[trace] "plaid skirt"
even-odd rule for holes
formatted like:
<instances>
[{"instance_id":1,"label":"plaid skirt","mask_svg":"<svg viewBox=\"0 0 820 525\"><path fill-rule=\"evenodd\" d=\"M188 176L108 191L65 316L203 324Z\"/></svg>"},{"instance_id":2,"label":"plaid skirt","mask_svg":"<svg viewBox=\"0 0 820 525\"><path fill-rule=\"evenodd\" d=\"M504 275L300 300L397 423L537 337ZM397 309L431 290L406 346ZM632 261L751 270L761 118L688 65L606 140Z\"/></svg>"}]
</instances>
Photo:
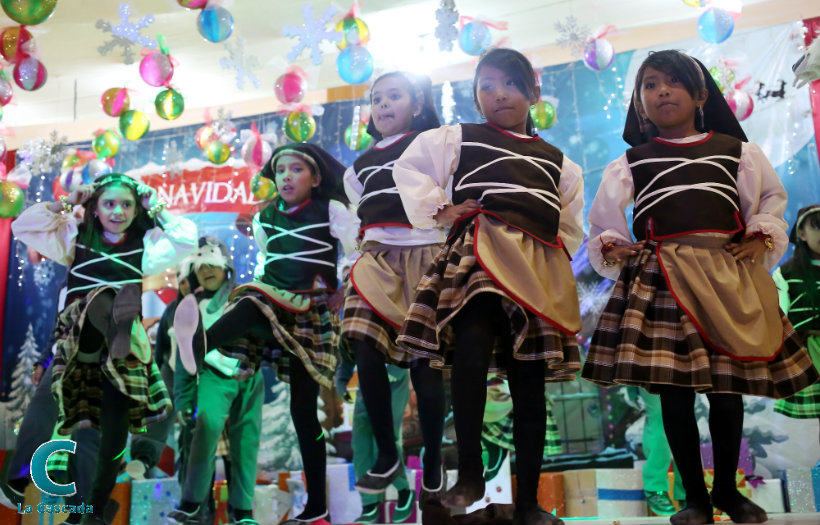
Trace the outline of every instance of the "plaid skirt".
<instances>
[{"instance_id":1,"label":"plaid skirt","mask_svg":"<svg viewBox=\"0 0 820 525\"><path fill-rule=\"evenodd\" d=\"M432 368L451 368L455 350L452 345L443 345L442 341L452 338L450 322L469 300L480 293L493 293L501 296L502 308L509 321L510 333L497 335L489 370L505 377L506 371L505 359L543 360L545 381L567 381L575 379L576 372L580 370L580 358L576 335L559 329L521 304L478 263L476 255L475 234L479 231L473 224L480 219L482 228L508 229L501 222L486 220L483 215L479 215L450 236L419 283L416 295L397 339L397 344L417 356L429 359ZM497 254L499 261L523 258L523 253L511 253ZM492 256L492 246L482 246L482 255ZM534 256L545 257L545 251L536 251ZM555 249L559 257L565 257L563 251ZM572 291L578 303L573 280ZM529 290L523 293L531 295L538 292Z\"/></svg>"},{"instance_id":2,"label":"plaid skirt","mask_svg":"<svg viewBox=\"0 0 820 525\"><path fill-rule=\"evenodd\" d=\"M789 417L801 419L816 419L820 417L820 383L816 383L788 398L775 400L774 411L785 415ZM807 348L814 364L815 368L820 369L820 336L812 335L807 337Z\"/></svg>"},{"instance_id":3,"label":"plaid skirt","mask_svg":"<svg viewBox=\"0 0 820 525\"><path fill-rule=\"evenodd\" d=\"M337 359L337 347L339 343L339 324L338 315L332 313L328 306L326 293L311 295L310 307L303 313L295 313L287 310L270 298L276 289L255 281L244 285L233 293L225 310L226 315L240 299L250 299L269 320L272 340L264 341L252 335L248 335L227 347L218 349L222 354L240 360L239 378L251 377L262 365L274 368L279 379L289 383L294 359L300 361L311 377L325 388L332 389Z\"/></svg>"},{"instance_id":4,"label":"plaid skirt","mask_svg":"<svg viewBox=\"0 0 820 525\"><path fill-rule=\"evenodd\" d=\"M58 405L58 419L55 431L62 435L70 435L73 429L87 427L100 428L100 412L103 381L108 381L129 398L129 407L122 407L129 411L129 428L132 433L144 432L148 424L166 418L171 409L171 400L156 363L152 360L143 364L132 352L124 359L113 359L108 354L108 349L103 345L99 363L82 363L78 358L80 335L86 320L87 307L96 295L110 287L105 286L94 290L82 298L71 303L58 315L55 331L57 350L52 364L53 370L52 392ZM132 346L147 344L147 337L140 323L136 323L132 335Z\"/></svg>"},{"instance_id":5,"label":"plaid skirt","mask_svg":"<svg viewBox=\"0 0 820 525\"><path fill-rule=\"evenodd\" d=\"M783 344L779 353L770 361L740 361L710 349L701 336L695 324L678 304L669 289L656 253L655 243L649 241L640 253L630 258L621 273L593 335L582 376L602 386L621 384L640 386L656 394L660 385L674 385L693 388L702 393L733 393L779 398L791 396L818 380L818 373L787 317L782 316Z\"/></svg>"},{"instance_id":6,"label":"plaid skirt","mask_svg":"<svg viewBox=\"0 0 820 525\"><path fill-rule=\"evenodd\" d=\"M383 354L389 363L406 369L427 361L398 347L395 341L414 295L417 283L440 249L439 245L401 246L391 246L368 242L363 248L364 252L352 269L350 283L347 289L341 324L341 334L344 339L364 341Z\"/></svg>"}]
</instances>

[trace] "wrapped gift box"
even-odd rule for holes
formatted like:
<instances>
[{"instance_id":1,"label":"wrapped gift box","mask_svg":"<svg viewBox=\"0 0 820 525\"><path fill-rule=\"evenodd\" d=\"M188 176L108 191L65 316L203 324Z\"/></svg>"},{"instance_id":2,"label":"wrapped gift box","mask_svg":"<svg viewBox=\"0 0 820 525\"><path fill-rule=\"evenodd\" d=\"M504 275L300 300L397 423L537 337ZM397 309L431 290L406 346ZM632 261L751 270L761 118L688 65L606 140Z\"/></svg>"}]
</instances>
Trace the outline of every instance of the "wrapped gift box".
<instances>
[{"instance_id":1,"label":"wrapped gift box","mask_svg":"<svg viewBox=\"0 0 820 525\"><path fill-rule=\"evenodd\" d=\"M109 497L114 500L119 504L119 508L110 525L130 525L130 519L131 495L132 486L130 482L126 483L117 483Z\"/></svg>"},{"instance_id":2,"label":"wrapped gift box","mask_svg":"<svg viewBox=\"0 0 820 525\"><path fill-rule=\"evenodd\" d=\"M354 488L356 479L352 462L343 464L327 465L329 515L329 520L333 523L353 523L356 518L360 516L362 509L360 494Z\"/></svg>"},{"instance_id":3,"label":"wrapped gift box","mask_svg":"<svg viewBox=\"0 0 820 525\"><path fill-rule=\"evenodd\" d=\"M820 510L820 469L816 468L797 468L785 470L783 474L786 489L785 494L787 498L789 512L796 513L810 513Z\"/></svg>"},{"instance_id":4,"label":"wrapped gift box","mask_svg":"<svg viewBox=\"0 0 820 525\"><path fill-rule=\"evenodd\" d=\"M510 468L510 459L508 454L495 477L485 483L485 492L484 497L465 509L467 514L485 507L490 503L504 503L508 504L513 503Z\"/></svg>"},{"instance_id":5,"label":"wrapped gift box","mask_svg":"<svg viewBox=\"0 0 820 525\"><path fill-rule=\"evenodd\" d=\"M613 518L646 516L646 510L641 471L629 469L585 469L587 470L567 471L563 473L567 515L574 517L590 517Z\"/></svg>"},{"instance_id":6,"label":"wrapped gift box","mask_svg":"<svg viewBox=\"0 0 820 525\"><path fill-rule=\"evenodd\" d=\"M737 468L744 471L746 475L754 475L754 463L751 454L747 438L742 438L739 459ZM714 469L714 464L712 443L701 443L701 458L704 469Z\"/></svg>"},{"instance_id":7,"label":"wrapped gift box","mask_svg":"<svg viewBox=\"0 0 820 525\"><path fill-rule=\"evenodd\" d=\"M562 473L547 472L542 472L540 476L538 491L538 503L542 508L559 517L567 516L566 505L564 490L564 482ZM517 494L517 479L515 475L511 475L511 481L513 502Z\"/></svg>"},{"instance_id":8,"label":"wrapped gift box","mask_svg":"<svg viewBox=\"0 0 820 525\"><path fill-rule=\"evenodd\" d=\"M766 479L755 482L754 484L747 482L749 488L751 493L750 499L762 508L768 513L781 513L785 512L785 508L783 494L782 480L778 479Z\"/></svg>"},{"instance_id":9,"label":"wrapped gift box","mask_svg":"<svg viewBox=\"0 0 820 525\"><path fill-rule=\"evenodd\" d=\"M180 499L180 487L176 478L163 478L165 479L133 480L131 484L130 525L157 525L168 521L167 514L178 506Z\"/></svg>"},{"instance_id":10,"label":"wrapped gift box","mask_svg":"<svg viewBox=\"0 0 820 525\"><path fill-rule=\"evenodd\" d=\"M291 495L289 492L281 490L278 485L270 484L272 485L256 485L254 493L254 518L258 521L260 525L278 525L284 518L290 510L292 506Z\"/></svg>"}]
</instances>

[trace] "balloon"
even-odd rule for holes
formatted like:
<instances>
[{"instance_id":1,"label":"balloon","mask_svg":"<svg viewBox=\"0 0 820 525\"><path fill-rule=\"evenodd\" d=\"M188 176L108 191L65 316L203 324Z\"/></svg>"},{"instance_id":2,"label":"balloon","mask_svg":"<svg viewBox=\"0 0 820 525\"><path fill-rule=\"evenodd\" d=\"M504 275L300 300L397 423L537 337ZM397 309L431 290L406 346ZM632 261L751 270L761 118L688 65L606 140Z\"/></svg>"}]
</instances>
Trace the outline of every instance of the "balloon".
<instances>
[{"instance_id":1,"label":"balloon","mask_svg":"<svg viewBox=\"0 0 820 525\"><path fill-rule=\"evenodd\" d=\"M82 160L80 156L75 152L67 154L64 158L62 162L62 168L70 168L78 164L82 164Z\"/></svg>"},{"instance_id":2,"label":"balloon","mask_svg":"<svg viewBox=\"0 0 820 525\"><path fill-rule=\"evenodd\" d=\"M52 184L52 190L54 201L58 200L60 196L65 195L67 196L68 194L62 187L60 183L60 177L55 177Z\"/></svg>"},{"instance_id":3,"label":"balloon","mask_svg":"<svg viewBox=\"0 0 820 525\"><path fill-rule=\"evenodd\" d=\"M119 130L126 139L131 140L137 140L141 138L148 132L150 125L149 119L146 114L138 110L128 110L121 115L119 119Z\"/></svg>"},{"instance_id":4,"label":"balloon","mask_svg":"<svg viewBox=\"0 0 820 525\"><path fill-rule=\"evenodd\" d=\"M206 155L209 160L215 164L222 164L227 161L231 154L231 149L229 145L217 140L215 140L209 144L206 151Z\"/></svg>"},{"instance_id":5,"label":"balloon","mask_svg":"<svg viewBox=\"0 0 820 525\"><path fill-rule=\"evenodd\" d=\"M351 45L342 50L337 58L337 70L341 78L346 82L353 85L360 84L368 80L372 74L374 68L372 56L368 50L361 46Z\"/></svg>"},{"instance_id":6,"label":"balloon","mask_svg":"<svg viewBox=\"0 0 820 525\"><path fill-rule=\"evenodd\" d=\"M1 104L0 106L0 120L2 120L3 112L3 108L2 110L3 106Z\"/></svg>"},{"instance_id":7,"label":"balloon","mask_svg":"<svg viewBox=\"0 0 820 525\"><path fill-rule=\"evenodd\" d=\"M8 62L15 62L20 55L32 55L35 47L35 42L31 33L24 26L12 26L4 29L0 35L0 53Z\"/></svg>"},{"instance_id":8,"label":"balloon","mask_svg":"<svg viewBox=\"0 0 820 525\"><path fill-rule=\"evenodd\" d=\"M195 138L196 143L200 150L206 150L209 145L213 142L218 139L216 134L211 126L206 125L200 128L197 132Z\"/></svg>"},{"instance_id":9,"label":"balloon","mask_svg":"<svg viewBox=\"0 0 820 525\"><path fill-rule=\"evenodd\" d=\"M63 170L59 178L60 186L68 193L80 187L84 182L82 174L82 168L76 167L71 169Z\"/></svg>"},{"instance_id":10,"label":"balloon","mask_svg":"<svg viewBox=\"0 0 820 525\"><path fill-rule=\"evenodd\" d=\"M13 91L12 86L5 75L6 74L0 74L0 105L5 105L9 103L12 99Z\"/></svg>"},{"instance_id":11,"label":"balloon","mask_svg":"<svg viewBox=\"0 0 820 525\"><path fill-rule=\"evenodd\" d=\"M274 88L277 99L284 104L300 102L304 97L307 87L307 79L302 75L296 72L290 71L278 77L275 83Z\"/></svg>"},{"instance_id":12,"label":"balloon","mask_svg":"<svg viewBox=\"0 0 820 525\"><path fill-rule=\"evenodd\" d=\"M739 121L743 121L750 116L754 108L754 104L752 96L747 92L740 90L734 90L727 94L724 95L730 108L733 112Z\"/></svg>"},{"instance_id":13,"label":"balloon","mask_svg":"<svg viewBox=\"0 0 820 525\"><path fill-rule=\"evenodd\" d=\"M348 45L366 45L370 38L369 29L365 22L360 18L352 16L346 16L335 25L335 31L342 33L342 39L336 45L341 50L345 49Z\"/></svg>"},{"instance_id":14,"label":"balloon","mask_svg":"<svg viewBox=\"0 0 820 525\"><path fill-rule=\"evenodd\" d=\"M685 4L690 6L691 7L704 7L705 5L705 0L683 0Z\"/></svg>"},{"instance_id":15,"label":"balloon","mask_svg":"<svg viewBox=\"0 0 820 525\"><path fill-rule=\"evenodd\" d=\"M734 20L732 16L728 11L718 8L713 8L704 12L700 17L698 21L697 30L702 39L711 43L721 43L730 37L734 28Z\"/></svg>"},{"instance_id":16,"label":"balloon","mask_svg":"<svg viewBox=\"0 0 820 525\"><path fill-rule=\"evenodd\" d=\"M13 71L13 77L16 84L23 89L27 91L33 91L38 89L43 86L47 78L47 72L45 67L40 61L30 56L26 56L19 59L15 64Z\"/></svg>"},{"instance_id":17,"label":"balloon","mask_svg":"<svg viewBox=\"0 0 820 525\"><path fill-rule=\"evenodd\" d=\"M473 21L464 25L460 30L458 39L459 45L464 52L470 55L477 56L484 52L490 45L492 41L492 37L489 28L483 23L479 21Z\"/></svg>"},{"instance_id":18,"label":"balloon","mask_svg":"<svg viewBox=\"0 0 820 525\"><path fill-rule=\"evenodd\" d=\"M535 128L542 130L550 128L555 122L557 116L555 107L548 101L541 100L530 108L530 114Z\"/></svg>"},{"instance_id":19,"label":"balloon","mask_svg":"<svg viewBox=\"0 0 820 525\"><path fill-rule=\"evenodd\" d=\"M314 135L316 128L315 120L311 114L301 111L296 111L288 114L283 123L283 129L287 137L294 142L303 142L308 140Z\"/></svg>"},{"instance_id":20,"label":"balloon","mask_svg":"<svg viewBox=\"0 0 820 525\"><path fill-rule=\"evenodd\" d=\"M371 145L373 138L370 134L367 133L367 125L359 121L357 127L355 140L355 144L352 144L353 138L353 126L352 124L346 128L344 135L345 144L351 149L355 151L362 151L366 149Z\"/></svg>"},{"instance_id":21,"label":"balloon","mask_svg":"<svg viewBox=\"0 0 820 525\"><path fill-rule=\"evenodd\" d=\"M174 89L169 88L160 92L155 99L155 108L158 115L165 120L173 120L179 117L182 113L184 109L184 100L182 95Z\"/></svg>"},{"instance_id":22,"label":"balloon","mask_svg":"<svg viewBox=\"0 0 820 525\"><path fill-rule=\"evenodd\" d=\"M183 7L190 9L200 9L207 5L208 0L177 0L178 4Z\"/></svg>"},{"instance_id":23,"label":"balloon","mask_svg":"<svg viewBox=\"0 0 820 525\"><path fill-rule=\"evenodd\" d=\"M268 142L256 136L251 136L243 145L241 149L241 154L243 159L248 166L252 166L261 167L270 160L273 148Z\"/></svg>"},{"instance_id":24,"label":"balloon","mask_svg":"<svg viewBox=\"0 0 820 525\"><path fill-rule=\"evenodd\" d=\"M106 130L96 136L92 143L92 150L96 153L99 158L107 158L116 155L119 149L120 143L120 139L117 133L111 130Z\"/></svg>"},{"instance_id":25,"label":"balloon","mask_svg":"<svg viewBox=\"0 0 820 525\"><path fill-rule=\"evenodd\" d=\"M230 12L226 8L219 6L211 5L203 8L198 16L197 25L200 35L208 41L216 43L226 40L232 33L234 26L234 20Z\"/></svg>"},{"instance_id":26,"label":"balloon","mask_svg":"<svg viewBox=\"0 0 820 525\"><path fill-rule=\"evenodd\" d=\"M266 177L262 177L261 173L257 173L251 178L250 185L252 193L257 200L264 201L274 198L277 194L275 184L272 180Z\"/></svg>"},{"instance_id":27,"label":"balloon","mask_svg":"<svg viewBox=\"0 0 820 525\"><path fill-rule=\"evenodd\" d=\"M18 23L24 25L37 25L48 19L52 14L57 4L57 0L1 0L0 3L4 12L13 20Z\"/></svg>"},{"instance_id":28,"label":"balloon","mask_svg":"<svg viewBox=\"0 0 820 525\"><path fill-rule=\"evenodd\" d=\"M174 67L169 57L158 50L147 55L141 60L139 69L141 77L147 84L157 87L165 85L171 80L174 71Z\"/></svg>"},{"instance_id":29,"label":"balloon","mask_svg":"<svg viewBox=\"0 0 820 525\"><path fill-rule=\"evenodd\" d=\"M2 181L0 184L0 218L12 218L19 214L22 210L25 199L24 193L18 185L9 181Z\"/></svg>"},{"instance_id":30,"label":"balloon","mask_svg":"<svg viewBox=\"0 0 820 525\"><path fill-rule=\"evenodd\" d=\"M588 40L584 48L584 62L586 66L594 71L599 72L610 67L614 59L614 49L612 45L608 40L601 38Z\"/></svg>"},{"instance_id":31,"label":"balloon","mask_svg":"<svg viewBox=\"0 0 820 525\"><path fill-rule=\"evenodd\" d=\"M5 141L1 136L0 139L0 161L4 158L7 151L7 149Z\"/></svg>"},{"instance_id":32,"label":"balloon","mask_svg":"<svg viewBox=\"0 0 820 525\"><path fill-rule=\"evenodd\" d=\"M130 97L126 88L115 87L107 89L103 94L101 98L101 105L104 112L111 117L115 117L119 116L124 112L128 110L130 106Z\"/></svg>"},{"instance_id":33,"label":"balloon","mask_svg":"<svg viewBox=\"0 0 820 525\"><path fill-rule=\"evenodd\" d=\"M103 160L99 159L92 159L82 167L82 177L83 183L87 184L99 177L113 172L111 166Z\"/></svg>"}]
</instances>

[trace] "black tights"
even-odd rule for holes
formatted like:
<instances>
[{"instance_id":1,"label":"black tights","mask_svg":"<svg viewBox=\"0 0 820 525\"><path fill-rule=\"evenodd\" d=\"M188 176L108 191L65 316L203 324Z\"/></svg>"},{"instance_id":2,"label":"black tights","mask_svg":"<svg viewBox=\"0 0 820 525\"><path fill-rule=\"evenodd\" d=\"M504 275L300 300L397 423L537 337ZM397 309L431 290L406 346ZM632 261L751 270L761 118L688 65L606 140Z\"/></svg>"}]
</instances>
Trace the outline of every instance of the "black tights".
<instances>
[{"instance_id":1,"label":"black tights","mask_svg":"<svg viewBox=\"0 0 820 525\"><path fill-rule=\"evenodd\" d=\"M384 473L399 460L399 452L396 448L396 438L392 422L393 421L390 386L385 364L385 356L368 343L360 340L351 340L350 344L355 354L359 378L359 387L361 391L379 453L378 459L373 467L373 472ZM442 372L425 365L420 365L410 370L411 380L416 393L420 424L425 448L423 462L425 467L423 476L427 488L437 488L440 482L441 448L444 421L445 399Z\"/></svg>"},{"instance_id":2,"label":"black tights","mask_svg":"<svg viewBox=\"0 0 820 525\"><path fill-rule=\"evenodd\" d=\"M120 468L122 453L126 446L129 429L129 412L130 400L103 375L101 380L100 441L96 471L89 502L94 508L94 515L102 516L105 506L114 487ZM97 352L106 341L106 333L111 315L111 308L115 294L107 291L96 296L89 305L87 317L90 322L84 325L80 335L79 352L87 354ZM81 362L83 356L78 356Z\"/></svg>"},{"instance_id":3,"label":"black tights","mask_svg":"<svg viewBox=\"0 0 820 525\"><path fill-rule=\"evenodd\" d=\"M501 337L508 353L506 366L513 403L514 438L518 486L516 509L533 509L537 504L537 492L546 431L546 406L544 380L544 364L543 360L527 361L514 359L511 354L509 319L501 306L501 296L484 292L470 299L453 321L455 336L455 354L452 375L452 393L455 427L459 456L459 478L475 479L477 483L483 483L481 435L486 398L486 384L489 365L496 337Z\"/></svg>"},{"instance_id":4,"label":"black tights","mask_svg":"<svg viewBox=\"0 0 820 525\"><path fill-rule=\"evenodd\" d=\"M317 417L319 385L309 374L300 360L294 356L289 356L290 388L290 409L300 448L305 475L308 501L304 511L300 516L311 517L323 514L326 510L326 450L324 433ZM229 312L214 323L207 331L207 347L211 349L229 346L241 338L251 334L272 343L270 323L268 319L251 300L241 299ZM237 328L244 327L244 331Z\"/></svg>"},{"instance_id":5,"label":"black tights","mask_svg":"<svg viewBox=\"0 0 820 525\"><path fill-rule=\"evenodd\" d=\"M694 410L695 394L693 389L673 386L664 386L659 389L665 432L687 496L687 506L712 508L704 481L700 451L700 439ZM738 463L743 424L743 406L742 397L737 394L707 394L710 406L709 425L713 445L714 471L713 493L730 496L736 492L735 475Z\"/></svg>"}]
</instances>

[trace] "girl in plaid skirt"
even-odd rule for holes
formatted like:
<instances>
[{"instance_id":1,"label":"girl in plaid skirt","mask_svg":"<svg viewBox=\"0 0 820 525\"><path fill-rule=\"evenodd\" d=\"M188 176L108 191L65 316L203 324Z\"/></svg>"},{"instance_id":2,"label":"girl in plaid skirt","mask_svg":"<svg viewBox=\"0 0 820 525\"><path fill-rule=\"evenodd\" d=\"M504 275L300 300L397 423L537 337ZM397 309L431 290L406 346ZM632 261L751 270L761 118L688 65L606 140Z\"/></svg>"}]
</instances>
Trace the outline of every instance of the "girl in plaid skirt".
<instances>
[{"instance_id":1,"label":"girl in plaid skirt","mask_svg":"<svg viewBox=\"0 0 820 525\"><path fill-rule=\"evenodd\" d=\"M787 245L783 215L787 197L777 175L758 146L748 141L708 71L695 59L677 51L662 51L650 54L638 71L623 138L633 147L607 167L589 215L589 257L599 274L618 280L592 339L582 376L602 385L633 384L660 395L665 431L687 495L687 507L670 518L673 525L713 523L712 505L726 512L735 522L756 523L767 520L766 512L736 491L735 480L743 422L742 394L787 397L815 382L819 376L790 323L778 308L777 291L768 271L780 258ZM715 474L711 502L703 478L694 408L694 392L704 392L710 400L710 424L715 460ZM634 202L631 234L624 210Z\"/></svg>"},{"instance_id":2,"label":"girl in plaid skirt","mask_svg":"<svg viewBox=\"0 0 820 525\"><path fill-rule=\"evenodd\" d=\"M808 350L815 367L820 369L820 205L812 205L800 209L789 237L795 248L793 256L774 272L773 277L778 290L781 308L789 318L798 334L806 341ZM777 400L774 407L775 411L794 418L817 419L820 415L820 384L815 384L791 397Z\"/></svg>"},{"instance_id":3,"label":"girl in plaid skirt","mask_svg":"<svg viewBox=\"0 0 820 525\"><path fill-rule=\"evenodd\" d=\"M344 175L345 190L351 201L357 203L361 224L359 232L363 253L352 268L342 322L342 336L347 338L356 360L360 389L378 448L378 458L369 470L357 480L356 489L367 494L381 494L396 478L405 476L401 453L397 448L392 422L391 394L385 362L408 368L418 400L420 423L424 440L423 475L420 502L444 489L440 452L444 421L444 390L441 370L431 368L415 356L398 350L395 340L423 272L430 264L445 238L440 228L419 229L412 226L404 211L393 177L394 163L420 132L437 127L439 123L433 103L430 80L403 72L390 72L374 81L371 93L372 112L368 132L379 140L374 147L363 154ZM409 508L414 501L413 491L400 491L398 507Z\"/></svg>"},{"instance_id":4,"label":"girl in plaid skirt","mask_svg":"<svg viewBox=\"0 0 820 525\"><path fill-rule=\"evenodd\" d=\"M59 412L57 432L68 436L73 428L89 426L99 429L101 434L96 474L88 503L94 511L83 516L82 524L104 524L103 511L119 470L121 454L126 445L128 432L144 432L147 423L164 419L171 406L167 390L154 360L146 332L139 321L143 276L157 274L181 261L196 246L197 232L191 221L170 214L151 188L125 175L113 173L101 177L92 184L78 188L57 202L35 204L18 217L11 228L19 240L58 263L68 266L66 308L59 313L55 334L57 345L53 367L52 391L57 401ZM86 208L81 222L72 213L72 207L81 204Z\"/></svg>"},{"instance_id":5,"label":"girl in plaid skirt","mask_svg":"<svg viewBox=\"0 0 820 525\"><path fill-rule=\"evenodd\" d=\"M514 524L549 524L561 521L537 506L537 490L546 429L545 381L571 381L580 367L576 335L581 325L576 286L567 255L576 250L582 239L583 186L580 167L533 133L528 111L540 94L532 66L522 54L509 49L494 49L479 60L474 81L474 100L488 123L447 126L420 134L395 164L394 177L408 218L415 228L451 227L447 240L422 277L398 338L398 344L438 368L452 367L452 396L459 455L458 482L443 498L444 505L465 507L484 496L481 437L488 370L508 376L514 408L514 433L518 486ZM440 344L449 330L454 336L454 346Z\"/></svg>"},{"instance_id":6,"label":"girl in plaid skirt","mask_svg":"<svg viewBox=\"0 0 820 525\"><path fill-rule=\"evenodd\" d=\"M181 302L175 316L175 328L182 364L192 374L201 367L207 351L216 349L226 356L240 360L237 377L252 377L261 365L274 367L279 378L290 383L291 393L290 409L300 446L307 487L308 501L303 512L285 523L310 523L326 518L326 454L324 433L317 417L318 387L332 388L338 341L338 312L343 300L343 292L338 283L339 243L347 256L355 252L355 224L340 183L345 167L316 144L297 143L278 147L260 174L275 182L278 194L253 220L254 237L260 249L254 280L233 290L224 313L203 333L200 314L195 302Z\"/></svg>"}]
</instances>

